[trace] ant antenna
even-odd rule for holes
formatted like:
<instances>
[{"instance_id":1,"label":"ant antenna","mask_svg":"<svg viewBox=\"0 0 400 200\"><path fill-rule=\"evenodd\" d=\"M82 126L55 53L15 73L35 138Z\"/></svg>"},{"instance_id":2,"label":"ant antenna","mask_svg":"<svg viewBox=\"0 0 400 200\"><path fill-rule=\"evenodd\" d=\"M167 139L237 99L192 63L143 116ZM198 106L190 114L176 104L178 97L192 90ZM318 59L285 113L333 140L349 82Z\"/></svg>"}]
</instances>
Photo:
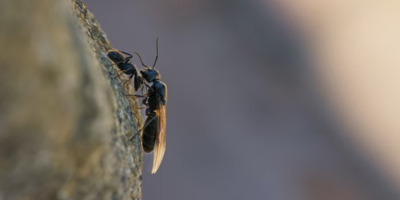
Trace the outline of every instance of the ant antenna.
<instances>
[{"instance_id":1,"label":"ant antenna","mask_svg":"<svg viewBox=\"0 0 400 200\"><path fill-rule=\"evenodd\" d=\"M155 66L158 59L158 38L157 36L156 43L156 56L155 61L152 68L154 69Z\"/></svg>"},{"instance_id":2,"label":"ant antenna","mask_svg":"<svg viewBox=\"0 0 400 200\"><path fill-rule=\"evenodd\" d=\"M148 66L144 64L141 57L139 53L135 52L134 52L137 56L138 54L138 56L140 59L142 65L148 68L150 68ZM154 67L153 66L153 68L154 68Z\"/></svg>"}]
</instances>

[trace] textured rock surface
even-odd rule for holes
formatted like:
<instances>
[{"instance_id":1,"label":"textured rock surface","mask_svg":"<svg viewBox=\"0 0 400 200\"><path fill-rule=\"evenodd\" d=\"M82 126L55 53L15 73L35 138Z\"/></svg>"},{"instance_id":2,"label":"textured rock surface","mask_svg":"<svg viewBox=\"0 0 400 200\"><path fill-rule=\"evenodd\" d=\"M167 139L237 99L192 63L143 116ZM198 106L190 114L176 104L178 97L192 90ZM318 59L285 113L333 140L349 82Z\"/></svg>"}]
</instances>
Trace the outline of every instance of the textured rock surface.
<instances>
[{"instance_id":1,"label":"textured rock surface","mask_svg":"<svg viewBox=\"0 0 400 200\"><path fill-rule=\"evenodd\" d=\"M0 2L0 43L2 47L0 54L0 198L9 200L18 199L89 199L141 199L141 180L142 154L139 136L131 143L127 138L133 135L142 121L139 111L131 108L138 107L137 102L124 96L120 78L115 78L116 70L104 54L111 47L93 16L79 0L52 1L54 0L21 1L5 0Z\"/></svg>"}]
</instances>

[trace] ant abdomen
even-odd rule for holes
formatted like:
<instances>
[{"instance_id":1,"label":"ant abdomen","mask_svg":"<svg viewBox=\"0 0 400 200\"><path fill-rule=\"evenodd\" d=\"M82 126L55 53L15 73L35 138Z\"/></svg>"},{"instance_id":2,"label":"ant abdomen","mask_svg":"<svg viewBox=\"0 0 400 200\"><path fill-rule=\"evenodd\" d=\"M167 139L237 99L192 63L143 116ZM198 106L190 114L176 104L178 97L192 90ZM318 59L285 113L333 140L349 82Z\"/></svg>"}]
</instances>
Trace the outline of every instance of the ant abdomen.
<instances>
[{"instance_id":1,"label":"ant abdomen","mask_svg":"<svg viewBox=\"0 0 400 200\"><path fill-rule=\"evenodd\" d=\"M118 65L124 62L125 61L125 57L120 51L113 49L114 50L109 50L107 53L107 55L114 63Z\"/></svg>"}]
</instances>

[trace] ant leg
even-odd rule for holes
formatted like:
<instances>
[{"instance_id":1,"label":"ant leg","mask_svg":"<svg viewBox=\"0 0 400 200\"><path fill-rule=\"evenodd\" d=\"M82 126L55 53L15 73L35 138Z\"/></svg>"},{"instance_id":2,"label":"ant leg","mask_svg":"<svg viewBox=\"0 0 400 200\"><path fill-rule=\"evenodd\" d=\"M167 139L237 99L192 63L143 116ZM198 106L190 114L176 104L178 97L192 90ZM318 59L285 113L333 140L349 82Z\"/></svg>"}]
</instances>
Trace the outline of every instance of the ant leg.
<instances>
[{"instance_id":1,"label":"ant leg","mask_svg":"<svg viewBox=\"0 0 400 200\"><path fill-rule=\"evenodd\" d=\"M141 94L143 95L144 84L141 88Z\"/></svg>"},{"instance_id":2,"label":"ant leg","mask_svg":"<svg viewBox=\"0 0 400 200\"><path fill-rule=\"evenodd\" d=\"M148 123L144 125L141 129L136 132L138 133L136 133L130 138L129 139L131 142L133 140L135 136L139 133L153 121L156 117L156 115L154 115L152 119L147 122Z\"/></svg>"},{"instance_id":3,"label":"ant leg","mask_svg":"<svg viewBox=\"0 0 400 200\"><path fill-rule=\"evenodd\" d=\"M133 76L133 74L132 74L127 81L124 82L123 87L125 88L127 83L131 83L130 82Z\"/></svg>"},{"instance_id":4,"label":"ant leg","mask_svg":"<svg viewBox=\"0 0 400 200\"><path fill-rule=\"evenodd\" d=\"M118 75L114 77L118 78L125 72L123 71L121 73L117 74Z\"/></svg>"},{"instance_id":5,"label":"ant leg","mask_svg":"<svg viewBox=\"0 0 400 200\"><path fill-rule=\"evenodd\" d=\"M129 62L132 57L127 57L129 58L125 58L123 62L123 64L125 64Z\"/></svg>"},{"instance_id":6,"label":"ant leg","mask_svg":"<svg viewBox=\"0 0 400 200\"><path fill-rule=\"evenodd\" d=\"M143 82L144 85L149 89L154 92L154 91L147 83Z\"/></svg>"},{"instance_id":7,"label":"ant leg","mask_svg":"<svg viewBox=\"0 0 400 200\"><path fill-rule=\"evenodd\" d=\"M115 65L116 67L116 64L112 64L110 65L105 65L105 67L113 67Z\"/></svg>"},{"instance_id":8,"label":"ant leg","mask_svg":"<svg viewBox=\"0 0 400 200\"><path fill-rule=\"evenodd\" d=\"M131 96L133 98L144 98L148 96L137 95L134 95L123 93L125 96Z\"/></svg>"},{"instance_id":9,"label":"ant leg","mask_svg":"<svg viewBox=\"0 0 400 200\"><path fill-rule=\"evenodd\" d=\"M142 100L140 105L145 105L147 107L151 106L148 104L150 103L145 103L148 101L148 97L144 97L146 98L142 98L144 99Z\"/></svg>"},{"instance_id":10,"label":"ant leg","mask_svg":"<svg viewBox=\"0 0 400 200\"><path fill-rule=\"evenodd\" d=\"M149 107L139 107L136 109L142 109L147 108Z\"/></svg>"},{"instance_id":11,"label":"ant leg","mask_svg":"<svg viewBox=\"0 0 400 200\"><path fill-rule=\"evenodd\" d=\"M144 82L143 83L142 81L143 85L141 88L141 93L143 96L143 92L144 86L145 86L153 91L153 89L148 85ZM149 91L145 91L146 93Z\"/></svg>"},{"instance_id":12,"label":"ant leg","mask_svg":"<svg viewBox=\"0 0 400 200\"><path fill-rule=\"evenodd\" d=\"M124 63L128 63L133 56L130 54L126 52L122 51L119 51L122 53L126 55L129 55L127 56L129 57L125 58Z\"/></svg>"},{"instance_id":13,"label":"ant leg","mask_svg":"<svg viewBox=\"0 0 400 200\"><path fill-rule=\"evenodd\" d=\"M142 86L141 90L141 94L143 97L143 90L144 86ZM142 101L140 105L143 105L143 101Z\"/></svg>"},{"instance_id":14,"label":"ant leg","mask_svg":"<svg viewBox=\"0 0 400 200\"><path fill-rule=\"evenodd\" d=\"M121 72L121 73L116 76L113 76L119 78L120 75L124 73L124 71ZM117 64L112 64L110 65L104 65L107 67L113 66ZM117 72L116 71L116 73L117 73Z\"/></svg>"},{"instance_id":15,"label":"ant leg","mask_svg":"<svg viewBox=\"0 0 400 200\"><path fill-rule=\"evenodd\" d=\"M130 56L130 58L134 57L130 54L126 52L122 51L119 51L126 55Z\"/></svg>"}]
</instances>

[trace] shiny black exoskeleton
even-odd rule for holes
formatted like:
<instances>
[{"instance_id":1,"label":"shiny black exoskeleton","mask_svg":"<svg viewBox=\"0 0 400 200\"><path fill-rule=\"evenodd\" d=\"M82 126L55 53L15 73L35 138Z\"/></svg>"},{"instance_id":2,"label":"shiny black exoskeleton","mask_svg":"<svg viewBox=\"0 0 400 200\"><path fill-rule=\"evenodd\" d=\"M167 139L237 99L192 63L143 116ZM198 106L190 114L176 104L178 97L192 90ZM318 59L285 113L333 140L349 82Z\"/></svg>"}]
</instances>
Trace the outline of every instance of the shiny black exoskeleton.
<instances>
[{"instance_id":1,"label":"shiny black exoskeleton","mask_svg":"<svg viewBox=\"0 0 400 200\"><path fill-rule=\"evenodd\" d=\"M156 64L158 57L158 38L156 42L156 47L157 51L156 58L152 68L151 68L144 64L140 55L136 52L133 52L138 55L142 64L146 69L140 70L140 73L143 78L144 85L148 86L148 91L144 96L136 95L129 95L131 96L142 97L144 98L142 102L147 108L145 113L147 117L144 124L143 128L142 143L143 150L148 153L152 152L154 149L154 156L152 173L155 173L158 169L162 161L165 152L166 146L166 114L167 92L167 85L160 81L161 77L160 73L154 68ZM149 87L145 82L153 84Z\"/></svg>"},{"instance_id":2,"label":"shiny black exoskeleton","mask_svg":"<svg viewBox=\"0 0 400 200\"><path fill-rule=\"evenodd\" d=\"M161 76L157 70L153 69L142 69L140 72L145 80L150 83L152 83L151 89L149 89L147 94L143 102L148 107L145 112L147 117L145 122L145 126L143 128L143 136L142 140L143 144L143 148L145 152L152 152L154 148L156 137L158 131L158 127L157 120L155 120L157 116L157 109L161 109L166 105L167 101L167 88L166 84L160 81ZM164 118L160 120L165 120Z\"/></svg>"},{"instance_id":3,"label":"shiny black exoskeleton","mask_svg":"<svg viewBox=\"0 0 400 200\"><path fill-rule=\"evenodd\" d=\"M134 76L134 88L136 92L140 87L142 85L142 81L141 77L138 73L136 66L130 63L130 59L132 58L132 55L128 53L121 51L113 49L107 52L107 56L113 61L122 72L118 75L118 77L123 73L129 76L128 80L124 82L124 89L126 84L130 82L130 81ZM125 57L124 54L128 56L129 57Z\"/></svg>"}]
</instances>

